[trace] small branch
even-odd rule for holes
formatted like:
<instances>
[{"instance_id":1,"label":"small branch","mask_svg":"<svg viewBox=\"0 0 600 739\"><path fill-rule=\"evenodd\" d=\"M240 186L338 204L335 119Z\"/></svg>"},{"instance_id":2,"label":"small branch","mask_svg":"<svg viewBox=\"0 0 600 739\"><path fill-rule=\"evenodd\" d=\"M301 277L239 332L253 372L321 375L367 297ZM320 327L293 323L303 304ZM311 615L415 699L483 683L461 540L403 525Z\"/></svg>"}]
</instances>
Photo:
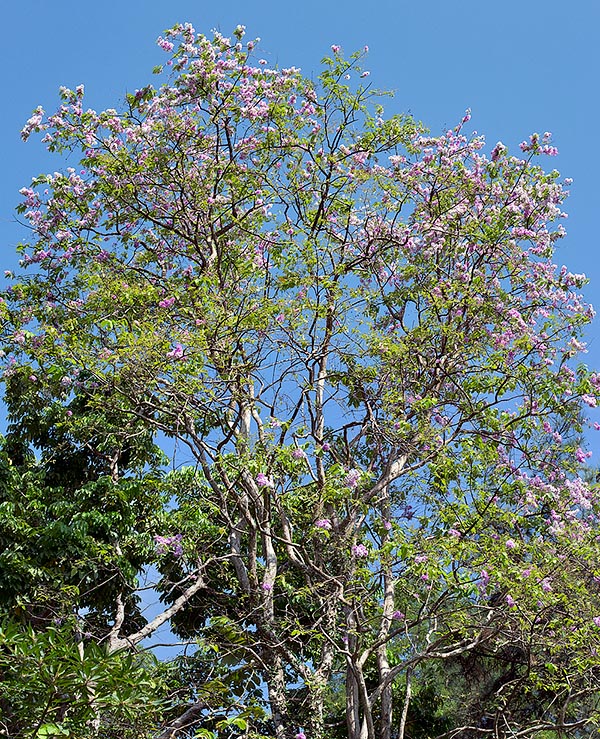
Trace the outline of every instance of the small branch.
<instances>
[{"instance_id":1,"label":"small branch","mask_svg":"<svg viewBox=\"0 0 600 739\"><path fill-rule=\"evenodd\" d=\"M209 706L204 702L200 700L191 706L177 719L171 722L155 739L174 739L180 730L187 731L202 718L201 713Z\"/></svg>"},{"instance_id":2,"label":"small branch","mask_svg":"<svg viewBox=\"0 0 600 739\"><path fill-rule=\"evenodd\" d=\"M405 731L408 712L411 696L411 671L407 669L406 678L406 687L405 698L401 716L400 721L398 732L398 739L404 739L404 735Z\"/></svg>"},{"instance_id":3,"label":"small branch","mask_svg":"<svg viewBox=\"0 0 600 739\"><path fill-rule=\"evenodd\" d=\"M125 638L119 638L118 635L111 632L109 640L109 652L112 653L121 649L130 648L135 646L153 633L185 606L197 591L207 586L205 582L198 572L197 578L193 584L180 596L175 601L170 607L166 609L145 626L137 632Z\"/></svg>"}]
</instances>

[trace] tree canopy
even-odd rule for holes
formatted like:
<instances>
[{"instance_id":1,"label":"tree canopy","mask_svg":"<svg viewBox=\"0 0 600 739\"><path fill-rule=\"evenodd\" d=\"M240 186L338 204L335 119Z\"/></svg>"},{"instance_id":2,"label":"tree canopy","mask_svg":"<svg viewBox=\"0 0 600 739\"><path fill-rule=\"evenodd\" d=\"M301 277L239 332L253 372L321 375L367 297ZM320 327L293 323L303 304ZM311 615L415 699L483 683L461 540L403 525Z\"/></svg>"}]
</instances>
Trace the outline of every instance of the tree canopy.
<instances>
[{"instance_id":1,"label":"tree canopy","mask_svg":"<svg viewBox=\"0 0 600 739\"><path fill-rule=\"evenodd\" d=\"M168 59L164 84L136 90L119 110L86 110L83 87L61 90L62 106L51 116L38 107L22 134L36 134L71 167L33 179L18 209L31 230L21 250L21 268L1 297L8 424L0 470L3 477L0 569L6 621L0 632L0 678L10 687L0 720L10 737L72 736L344 738L586 736L599 724L600 576L596 485L584 481L586 409L598 401L600 377L580 362L583 330L594 314L579 292L586 278L554 264L554 247L561 237L565 181L536 162L556 153L549 133L532 135L514 156L500 142L486 155L484 138L466 133L470 115L438 137L408 116L388 116L361 63L367 49L347 57L334 45L318 79L267 66L239 26L231 37L206 38L184 24L158 40ZM182 651L172 660L157 659L146 640L166 623ZM163 608L154 619L144 614L144 592L160 593ZM15 666L38 681L34 692L15 679Z\"/></svg>"}]
</instances>

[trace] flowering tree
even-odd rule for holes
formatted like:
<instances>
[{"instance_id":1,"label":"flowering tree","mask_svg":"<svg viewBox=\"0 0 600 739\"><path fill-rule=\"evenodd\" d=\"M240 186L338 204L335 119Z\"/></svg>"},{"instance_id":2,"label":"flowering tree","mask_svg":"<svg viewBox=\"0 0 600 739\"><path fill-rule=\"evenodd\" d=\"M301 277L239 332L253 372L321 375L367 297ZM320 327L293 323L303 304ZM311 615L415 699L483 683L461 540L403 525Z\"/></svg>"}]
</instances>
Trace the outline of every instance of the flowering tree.
<instances>
[{"instance_id":1,"label":"flowering tree","mask_svg":"<svg viewBox=\"0 0 600 739\"><path fill-rule=\"evenodd\" d=\"M132 630L123 606L133 595L131 582L114 595L112 626L95 638L114 652L134 648L168 619L173 633L219 653L220 667L251 690L223 693L226 677L197 681L182 716L163 727L161 738L207 726L216 692L229 723L217 735L388 739L412 734L431 690L448 696L435 730L448 736L525 736L543 731L581 734L596 723L600 633L596 494L578 475L589 454L582 446L583 407L596 405L600 377L577 365L582 329L594 314L577 293L585 279L552 263L565 192L556 172L545 173L535 160L556 153L548 134L531 136L515 157L500 143L486 157L483 139L463 133L470 116L440 137L432 137L409 117L387 117L360 64L366 50L345 59L335 45L317 82L253 59L255 42L243 43L244 29L209 40L186 25L171 29L160 41L172 74L160 89L148 86L128 96L123 110L85 110L83 87L61 91L63 103L54 116L37 109L22 135L43 131L49 151L79 156L79 166L39 177L21 194L31 237L21 248L23 269L3 294L7 378L27 379L34 397L52 397L56 427L103 453L114 485L124 476L123 452L144 432L169 437L192 463L172 474L152 557L166 609L157 621ZM71 404L83 395L88 415L72 415Z\"/></svg>"}]
</instances>

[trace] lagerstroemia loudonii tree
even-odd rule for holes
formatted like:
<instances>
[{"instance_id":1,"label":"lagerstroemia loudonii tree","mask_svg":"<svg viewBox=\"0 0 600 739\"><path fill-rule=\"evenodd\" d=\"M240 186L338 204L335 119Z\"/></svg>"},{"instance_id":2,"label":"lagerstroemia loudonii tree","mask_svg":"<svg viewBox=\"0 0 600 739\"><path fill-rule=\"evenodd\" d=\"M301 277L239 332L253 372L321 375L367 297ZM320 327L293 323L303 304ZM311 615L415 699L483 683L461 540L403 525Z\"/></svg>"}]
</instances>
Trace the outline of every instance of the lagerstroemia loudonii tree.
<instances>
[{"instance_id":1,"label":"lagerstroemia loudonii tree","mask_svg":"<svg viewBox=\"0 0 600 739\"><path fill-rule=\"evenodd\" d=\"M317 82L254 58L240 26L231 38L206 38L185 25L167 32L158 42L168 55L169 80L127 96L125 108L98 113L83 106L83 87L61 91L63 103L54 116L37 109L23 133L43 132L48 148L81 164L34 180L20 208L32 230L22 250L22 271L3 294L7 375L29 377L34 392L51 394L67 434L74 387L90 408L122 418L122 436L111 426L113 482L122 475L119 452L139 424L186 447L193 464L177 473L154 558L173 633L212 644L264 689L267 717L232 697L229 716L237 717L240 736L381 738L416 735L415 707L432 684L448 697L437 732L452 736L524 736L542 731L582 734L596 724L600 637L598 586L597 500L579 475L588 454L582 448L583 408L596 405L600 377L577 364L583 328L594 314L577 293L585 279L553 264L565 192L556 172L546 173L535 160L556 153L548 134L532 136L515 157L500 143L486 156L483 138L464 132L470 116L440 137L431 136L409 117L386 115L360 66L364 51L345 59L335 45ZM126 628L123 603L133 595L126 585L114 604L115 623L103 640L108 650L134 649L150 630ZM198 684L187 727L200 727L211 709L210 692Z\"/></svg>"}]
</instances>

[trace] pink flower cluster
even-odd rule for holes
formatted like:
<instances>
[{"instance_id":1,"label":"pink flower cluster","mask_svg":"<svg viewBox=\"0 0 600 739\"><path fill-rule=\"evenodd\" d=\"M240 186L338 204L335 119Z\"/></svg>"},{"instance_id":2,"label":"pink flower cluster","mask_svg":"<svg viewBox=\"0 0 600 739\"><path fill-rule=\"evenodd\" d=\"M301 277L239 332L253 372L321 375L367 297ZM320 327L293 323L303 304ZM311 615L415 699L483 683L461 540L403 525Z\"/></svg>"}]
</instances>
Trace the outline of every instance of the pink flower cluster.
<instances>
[{"instance_id":1,"label":"pink flower cluster","mask_svg":"<svg viewBox=\"0 0 600 739\"><path fill-rule=\"evenodd\" d=\"M346 476L344 482L345 486L351 489L357 488L361 475L361 471L357 469L351 469Z\"/></svg>"},{"instance_id":2,"label":"pink flower cluster","mask_svg":"<svg viewBox=\"0 0 600 739\"><path fill-rule=\"evenodd\" d=\"M177 534L172 536L165 536L155 535L154 539L156 546L156 550L159 555L171 554L176 557L180 557L183 553L182 538L182 534Z\"/></svg>"},{"instance_id":3,"label":"pink flower cluster","mask_svg":"<svg viewBox=\"0 0 600 739\"><path fill-rule=\"evenodd\" d=\"M255 479L256 483L259 487L265 487L274 488L274 483L272 479L264 473L260 471L257 475Z\"/></svg>"},{"instance_id":4,"label":"pink flower cluster","mask_svg":"<svg viewBox=\"0 0 600 739\"><path fill-rule=\"evenodd\" d=\"M182 360L186 359L184 350L181 344L177 343L173 349L166 354L166 356L173 359Z\"/></svg>"}]
</instances>

